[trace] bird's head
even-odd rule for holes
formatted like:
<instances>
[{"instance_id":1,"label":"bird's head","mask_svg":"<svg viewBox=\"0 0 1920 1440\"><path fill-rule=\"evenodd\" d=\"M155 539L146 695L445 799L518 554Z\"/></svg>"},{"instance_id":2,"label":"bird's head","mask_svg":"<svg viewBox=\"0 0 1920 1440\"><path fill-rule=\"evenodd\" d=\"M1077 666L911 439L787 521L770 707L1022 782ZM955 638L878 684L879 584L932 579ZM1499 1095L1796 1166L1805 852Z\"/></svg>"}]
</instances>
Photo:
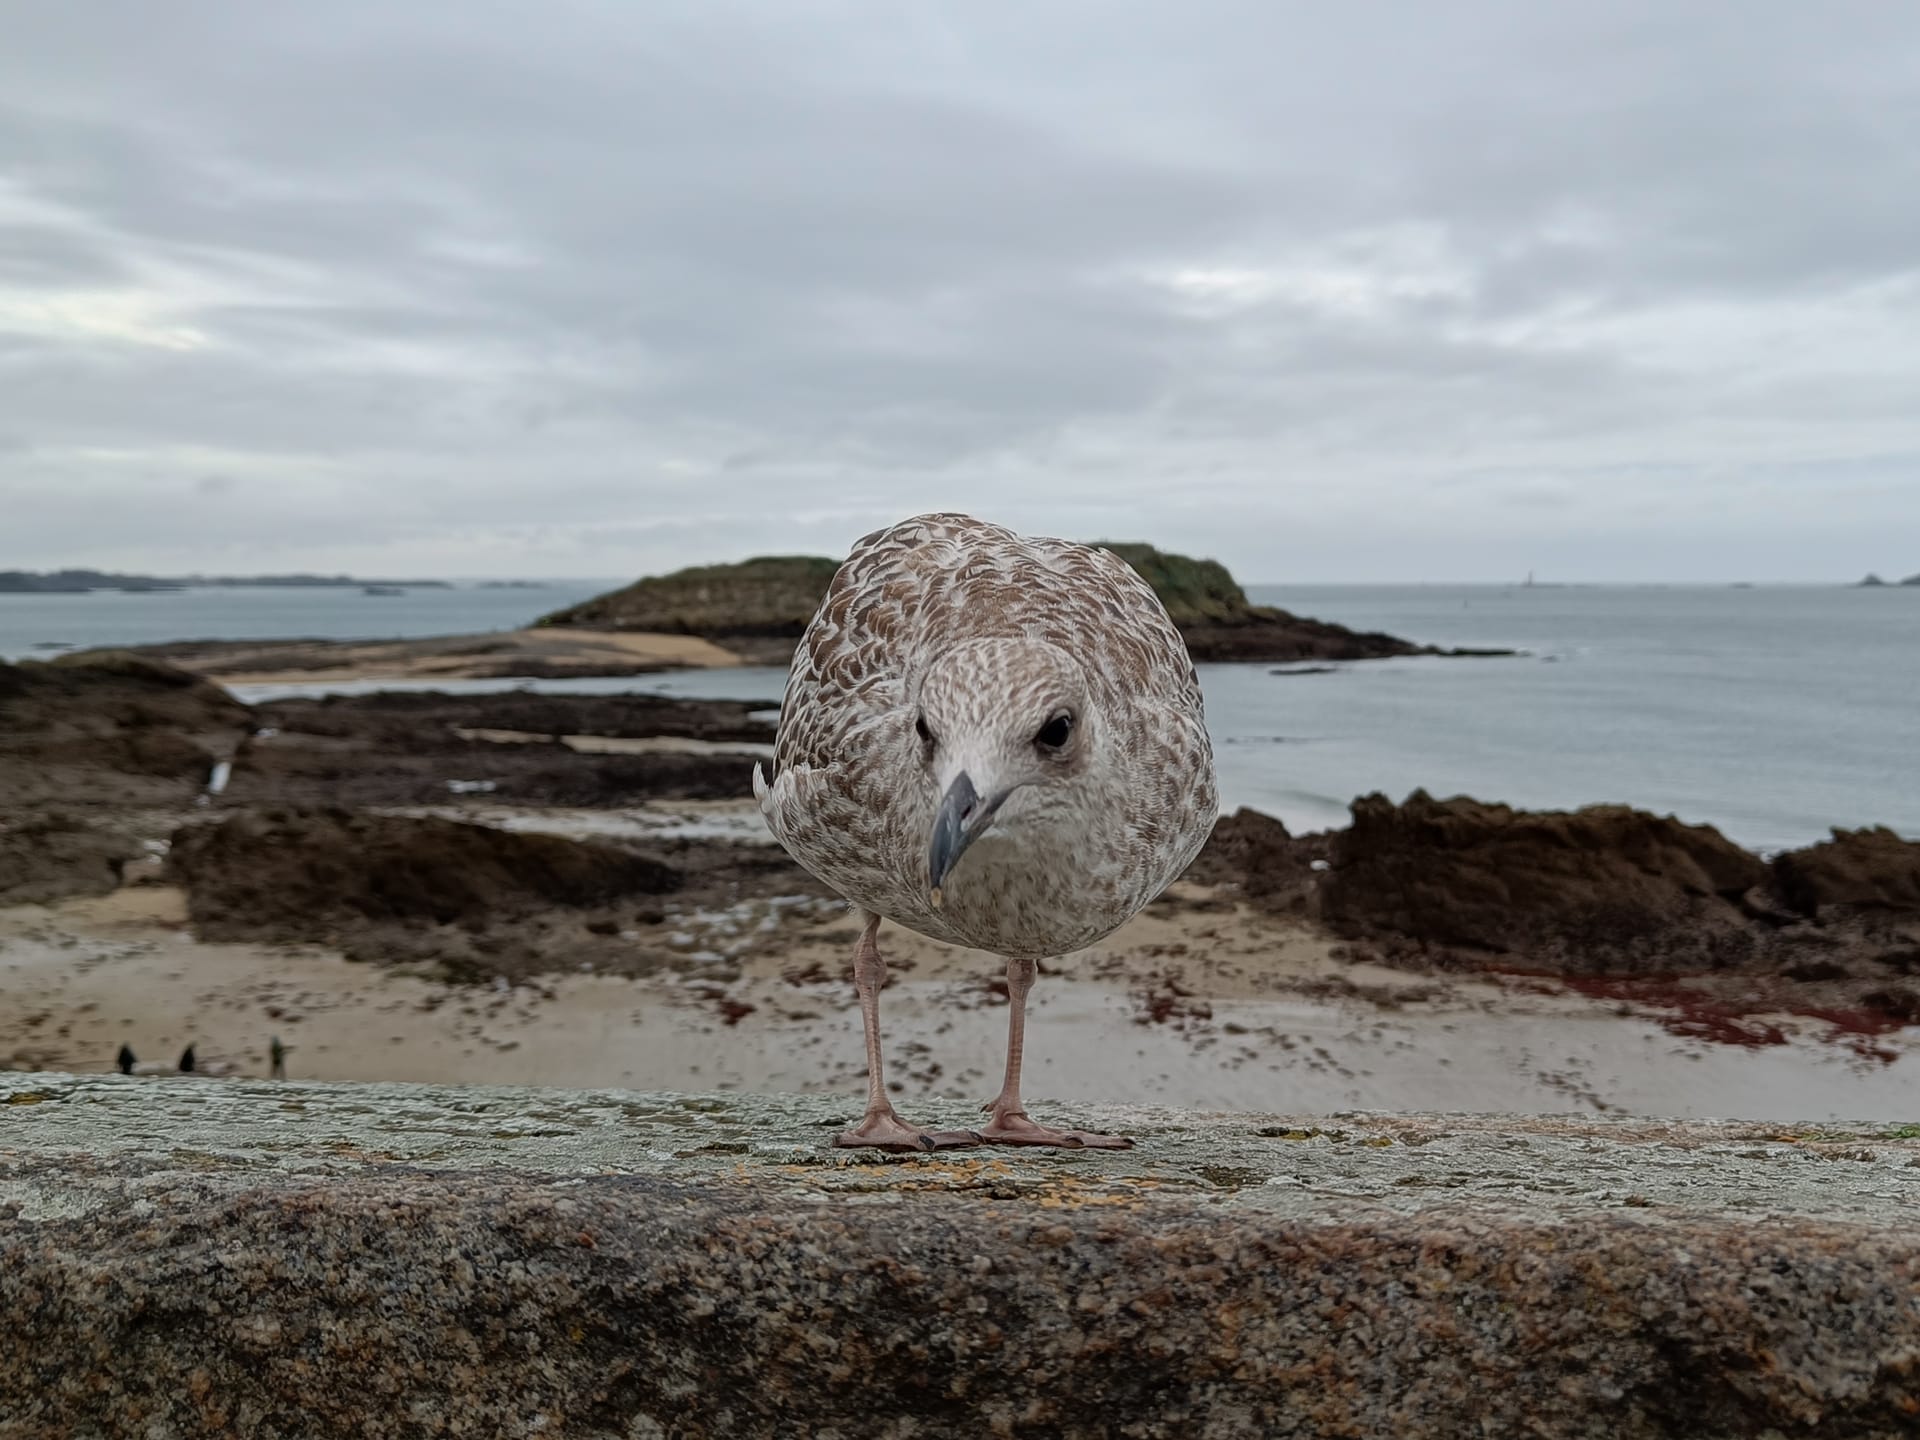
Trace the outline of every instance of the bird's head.
<instances>
[{"instance_id":1,"label":"bird's head","mask_svg":"<svg viewBox=\"0 0 1920 1440\"><path fill-rule=\"evenodd\" d=\"M971 641L943 654L927 669L912 703L912 737L937 804L928 842L928 884L936 906L948 876L974 842L994 824L1034 828L1050 817L1064 818L1079 807L1100 725L1083 668L1061 647L1031 638ZM1002 813L1017 794L1019 803Z\"/></svg>"}]
</instances>

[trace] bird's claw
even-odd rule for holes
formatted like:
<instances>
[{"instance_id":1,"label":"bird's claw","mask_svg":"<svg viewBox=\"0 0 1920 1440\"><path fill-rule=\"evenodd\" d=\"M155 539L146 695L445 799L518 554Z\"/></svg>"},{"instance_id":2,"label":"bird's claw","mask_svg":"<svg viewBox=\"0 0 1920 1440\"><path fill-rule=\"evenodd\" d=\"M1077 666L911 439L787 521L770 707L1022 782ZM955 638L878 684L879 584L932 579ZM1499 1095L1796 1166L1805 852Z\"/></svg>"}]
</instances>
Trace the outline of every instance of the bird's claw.
<instances>
[{"instance_id":1,"label":"bird's claw","mask_svg":"<svg viewBox=\"0 0 1920 1440\"><path fill-rule=\"evenodd\" d=\"M836 1135L833 1143L838 1148L874 1148L893 1152L926 1153L944 1149L976 1147L983 1143L982 1135L972 1130L948 1131L928 1131L906 1124L898 1115L883 1114L867 1116L856 1129Z\"/></svg>"},{"instance_id":2,"label":"bird's claw","mask_svg":"<svg viewBox=\"0 0 1920 1440\"><path fill-rule=\"evenodd\" d=\"M1135 1142L1129 1137L1076 1130L1064 1130L1038 1125L1022 1111L995 1112L993 1120L978 1132L983 1143L992 1144L1080 1149L1132 1149ZM986 1109L993 1110L991 1101Z\"/></svg>"}]
</instances>

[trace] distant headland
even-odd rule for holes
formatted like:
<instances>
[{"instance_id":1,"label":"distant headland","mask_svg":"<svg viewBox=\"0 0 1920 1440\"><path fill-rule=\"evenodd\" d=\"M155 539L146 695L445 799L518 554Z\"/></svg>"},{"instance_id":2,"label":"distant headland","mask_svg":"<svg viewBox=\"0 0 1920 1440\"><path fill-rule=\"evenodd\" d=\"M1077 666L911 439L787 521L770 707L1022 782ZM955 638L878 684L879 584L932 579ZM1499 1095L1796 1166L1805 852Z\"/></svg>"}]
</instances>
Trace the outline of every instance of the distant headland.
<instances>
[{"instance_id":1,"label":"distant headland","mask_svg":"<svg viewBox=\"0 0 1920 1440\"><path fill-rule=\"evenodd\" d=\"M1876 573L1870 573L1857 583L1857 588L1881 588L1897 585L1903 587L1920 587L1920 573L1913 574L1897 582L1889 582Z\"/></svg>"},{"instance_id":2,"label":"distant headland","mask_svg":"<svg viewBox=\"0 0 1920 1440\"><path fill-rule=\"evenodd\" d=\"M342 575L328 576L304 573L245 576L199 576L165 577L81 569L66 569L52 572L0 571L0 593L74 594L104 591L151 593L203 588L269 587L278 588L347 588L384 587L389 589L454 588L445 580L372 580Z\"/></svg>"}]
</instances>

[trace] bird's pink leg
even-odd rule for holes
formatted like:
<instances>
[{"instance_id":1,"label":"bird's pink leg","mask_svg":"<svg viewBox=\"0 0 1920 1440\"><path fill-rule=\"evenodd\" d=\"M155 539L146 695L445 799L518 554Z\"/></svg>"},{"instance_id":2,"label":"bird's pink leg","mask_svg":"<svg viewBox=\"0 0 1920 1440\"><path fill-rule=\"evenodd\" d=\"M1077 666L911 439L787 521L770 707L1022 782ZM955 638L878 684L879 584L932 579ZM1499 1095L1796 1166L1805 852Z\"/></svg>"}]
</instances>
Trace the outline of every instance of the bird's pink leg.
<instances>
[{"instance_id":1,"label":"bird's pink leg","mask_svg":"<svg viewBox=\"0 0 1920 1440\"><path fill-rule=\"evenodd\" d=\"M847 1148L878 1148L892 1150L929 1150L980 1145L982 1141L973 1131L929 1132L907 1124L898 1116L886 1094L883 1078L878 1008L879 995L886 979L886 966L876 943L880 916L869 916L856 947L853 968L862 1016L869 1078L867 1109L860 1125L835 1137L834 1145Z\"/></svg>"},{"instance_id":2,"label":"bird's pink leg","mask_svg":"<svg viewBox=\"0 0 1920 1440\"><path fill-rule=\"evenodd\" d=\"M1131 1148L1133 1141L1128 1137L1073 1130L1060 1130L1038 1125L1026 1115L1020 1098L1026 1000L1034 980L1035 964L1031 959L1009 959L1007 975L1009 998L1009 1036L1005 1076L1001 1093L984 1107L991 1115L990 1122L977 1133L988 1143L1076 1148Z\"/></svg>"}]
</instances>

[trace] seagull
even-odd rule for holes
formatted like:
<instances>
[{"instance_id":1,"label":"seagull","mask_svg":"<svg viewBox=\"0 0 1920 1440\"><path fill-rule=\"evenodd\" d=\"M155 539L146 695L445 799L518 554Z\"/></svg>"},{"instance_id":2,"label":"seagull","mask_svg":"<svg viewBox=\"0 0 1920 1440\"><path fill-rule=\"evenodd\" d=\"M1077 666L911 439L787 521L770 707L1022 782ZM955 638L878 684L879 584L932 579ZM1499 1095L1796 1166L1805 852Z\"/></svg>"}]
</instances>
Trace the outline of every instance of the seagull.
<instances>
[{"instance_id":1,"label":"seagull","mask_svg":"<svg viewBox=\"0 0 1920 1440\"><path fill-rule=\"evenodd\" d=\"M922 1151L984 1143L1126 1149L1127 1137L1043 1126L1029 1118L1020 1099L1026 1005L1039 960L1092 945L1136 914L1188 866L1211 835L1219 804L1198 678L1183 640L1153 589L1112 552L1057 539L1031 537L958 513L917 516L864 537L837 572L792 661L769 778L756 763L753 790L771 833L798 863L854 906L863 921L852 959L867 1054L868 1100L860 1125L835 1137L838 1146ZM897 1114L884 1088L877 1003L887 970L877 942L881 921L1006 958L1010 1021L1004 1082L979 1129L937 1132L910 1125Z\"/></svg>"}]
</instances>

